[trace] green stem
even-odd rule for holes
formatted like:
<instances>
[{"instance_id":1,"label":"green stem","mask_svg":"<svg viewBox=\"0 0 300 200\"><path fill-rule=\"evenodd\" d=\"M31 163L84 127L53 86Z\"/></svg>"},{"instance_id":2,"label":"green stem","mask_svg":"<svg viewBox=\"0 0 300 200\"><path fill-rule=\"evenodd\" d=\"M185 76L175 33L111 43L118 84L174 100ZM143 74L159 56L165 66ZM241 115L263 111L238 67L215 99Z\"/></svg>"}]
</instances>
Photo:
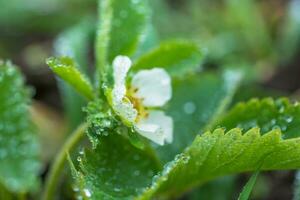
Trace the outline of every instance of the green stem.
<instances>
[{"instance_id":1,"label":"green stem","mask_svg":"<svg viewBox=\"0 0 300 200\"><path fill-rule=\"evenodd\" d=\"M45 188L42 199L45 200L53 200L54 195L57 184L58 181L61 173L64 168L68 153L69 152L75 147L82 138L84 136L84 132L87 126L84 122L82 125L81 125L72 133L64 144L54 161L46 180Z\"/></svg>"}]
</instances>

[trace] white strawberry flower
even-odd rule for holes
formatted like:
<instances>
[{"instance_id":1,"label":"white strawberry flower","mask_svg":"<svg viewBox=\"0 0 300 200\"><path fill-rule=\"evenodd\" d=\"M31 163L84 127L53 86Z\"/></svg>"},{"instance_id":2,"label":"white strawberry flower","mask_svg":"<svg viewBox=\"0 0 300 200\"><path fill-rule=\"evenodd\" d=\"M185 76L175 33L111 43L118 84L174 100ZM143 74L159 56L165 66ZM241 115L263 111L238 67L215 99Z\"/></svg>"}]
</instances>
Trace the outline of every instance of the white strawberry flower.
<instances>
[{"instance_id":1,"label":"white strawberry flower","mask_svg":"<svg viewBox=\"0 0 300 200\"><path fill-rule=\"evenodd\" d=\"M132 126L138 133L147 138L160 145L164 145L165 142L170 143L173 141L173 120L162 111L157 109L158 108L164 105L170 100L172 95L171 78L165 70L161 68L155 68L148 70L141 70L133 76L130 86L126 89L126 76L132 64L130 58L123 56L117 56L113 62L113 68L114 86L111 95L111 102L114 110L127 125Z\"/></svg>"}]
</instances>

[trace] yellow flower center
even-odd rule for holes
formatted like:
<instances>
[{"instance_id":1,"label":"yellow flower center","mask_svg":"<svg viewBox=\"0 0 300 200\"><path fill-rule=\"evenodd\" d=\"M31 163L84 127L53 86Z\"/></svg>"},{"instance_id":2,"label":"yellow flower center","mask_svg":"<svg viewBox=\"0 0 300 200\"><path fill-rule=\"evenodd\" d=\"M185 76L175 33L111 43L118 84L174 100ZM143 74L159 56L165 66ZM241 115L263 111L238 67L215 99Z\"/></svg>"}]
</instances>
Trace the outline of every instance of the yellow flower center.
<instances>
[{"instance_id":1,"label":"yellow flower center","mask_svg":"<svg viewBox=\"0 0 300 200\"><path fill-rule=\"evenodd\" d=\"M133 105L133 107L137 110L138 114L136 120L136 122L140 121L142 119L147 118L149 114L147 108L144 107L142 103L143 101L143 99L141 98L136 98L137 95L136 94L138 90L138 88L130 87L127 91L127 97Z\"/></svg>"}]
</instances>

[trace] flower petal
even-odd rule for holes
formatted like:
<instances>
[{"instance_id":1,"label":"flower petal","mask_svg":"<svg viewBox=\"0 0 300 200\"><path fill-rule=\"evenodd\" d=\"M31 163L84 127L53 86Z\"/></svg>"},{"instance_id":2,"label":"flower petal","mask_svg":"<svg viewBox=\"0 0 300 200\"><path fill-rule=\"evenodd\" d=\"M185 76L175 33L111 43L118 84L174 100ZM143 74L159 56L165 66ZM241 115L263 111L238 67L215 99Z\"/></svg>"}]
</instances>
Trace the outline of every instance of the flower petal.
<instances>
[{"instance_id":1,"label":"flower petal","mask_svg":"<svg viewBox=\"0 0 300 200\"><path fill-rule=\"evenodd\" d=\"M119 101L121 101L125 95L126 94L126 90L125 81L127 73L131 66L131 61L128 57L124 56L118 56L114 59L113 64L113 73L114 81L113 96L114 100Z\"/></svg>"},{"instance_id":2,"label":"flower petal","mask_svg":"<svg viewBox=\"0 0 300 200\"><path fill-rule=\"evenodd\" d=\"M118 56L114 59L113 64L113 71L114 83L114 87L112 91L112 105L114 110L121 118L124 122L129 123L133 123L135 120L137 116L137 112L134 108L132 103L125 97L126 93L126 87L125 82L126 76L128 71L131 66L131 61L128 57L124 56Z\"/></svg>"},{"instance_id":3,"label":"flower petal","mask_svg":"<svg viewBox=\"0 0 300 200\"><path fill-rule=\"evenodd\" d=\"M141 135L147 138L160 145L163 145L164 143L164 136L162 132L158 131L160 127L154 124L150 124L140 123L135 126L136 131Z\"/></svg>"},{"instance_id":4,"label":"flower petal","mask_svg":"<svg viewBox=\"0 0 300 200\"><path fill-rule=\"evenodd\" d=\"M113 101L113 108L116 113L120 116L123 122L128 125L132 124L135 120L137 116L137 111L138 110L134 109L133 105L130 101L125 98L125 100L119 101Z\"/></svg>"},{"instance_id":5,"label":"flower petal","mask_svg":"<svg viewBox=\"0 0 300 200\"><path fill-rule=\"evenodd\" d=\"M169 75L164 69L160 68L154 68L150 70L142 70L140 71L136 74L135 75L132 80L132 87L137 88L137 93L136 91L135 97L138 98L143 99L143 105L149 107L154 107L163 106L166 102L170 100L172 95L171 80L170 76Z\"/></svg>"},{"instance_id":6,"label":"flower petal","mask_svg":"<svg viewBox=\"0 0 300 200\"><path fill-rule=\"evenodd\" d=\"M113 74L115 85L118 84L116 85L123 84L121 85L125 84L125 80L127 73L130 68L132 64L132 63L129 57L120 55L113 60Z\"/></svg>"},{"instance_id":7,"label":"flower petal","mask_svg":"<svg viewBox=\"0 0 300 200\"><path fill-rule=\"evenodd\" d=\"M173 140L173 121L171 117L167 116L164 112L160 111L152 110L154 111L150 111L148 117L139 121L136 126L136 130L142 135L147 138L161 145L163 145L165 140L167 143L171 143Z\"/></svg>"}]
</instances>

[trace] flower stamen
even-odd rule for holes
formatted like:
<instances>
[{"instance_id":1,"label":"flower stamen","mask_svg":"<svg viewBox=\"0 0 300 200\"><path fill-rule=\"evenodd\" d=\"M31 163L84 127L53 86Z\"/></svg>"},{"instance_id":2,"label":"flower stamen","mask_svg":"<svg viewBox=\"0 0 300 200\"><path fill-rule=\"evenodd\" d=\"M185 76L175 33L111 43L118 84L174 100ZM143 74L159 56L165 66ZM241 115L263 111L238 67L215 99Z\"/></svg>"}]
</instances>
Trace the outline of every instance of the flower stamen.
<instances>
[{"instance_id":1,"label":"flower stamen","mask_svg":"<svg viewBox=\"0 0 300 200\"><path fill-rule=\"evenodd\" d=\"M144 106L143 105L143 98L136 98L136 93L138 92L138 88L132 87L130 87L127 91L127 97L133 105L133 108L136 109L138 114L136 118L135 122L139 122L142 119L144 119L148 117L149 115L148 109Z\"/></svg>"}]
</instances>

